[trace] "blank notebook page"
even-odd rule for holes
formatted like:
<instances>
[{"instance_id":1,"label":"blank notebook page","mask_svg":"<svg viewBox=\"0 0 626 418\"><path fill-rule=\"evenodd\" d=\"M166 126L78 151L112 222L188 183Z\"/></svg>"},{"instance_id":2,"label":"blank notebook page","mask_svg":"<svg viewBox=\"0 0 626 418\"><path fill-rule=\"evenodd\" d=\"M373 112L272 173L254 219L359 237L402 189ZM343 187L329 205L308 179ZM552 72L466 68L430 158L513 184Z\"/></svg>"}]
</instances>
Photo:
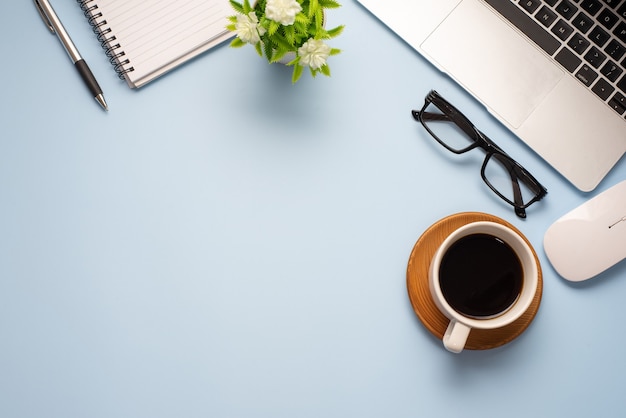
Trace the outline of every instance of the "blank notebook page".
<instances>
[{"instance_id":1,"label":"blank notebook page","mask_svg":"<svg viewBox=\"0 0 626 418\"><path fill-rule=\"evenodd\" d=\"M98 6L91 13L93 17L93 24L108 38L115 37L107 42L111 55L116 55L123 51L124 55L116 59L123 64L117 71L125 72L125 78L131 87L138 87L231 36L230 32L226 30L227 18L233 12L228 0L94 0L86 3L87 7ZM110 28L110 34L103 33ZM125 59L130 62L124 64Z\"/></svg>"}]
</instances>

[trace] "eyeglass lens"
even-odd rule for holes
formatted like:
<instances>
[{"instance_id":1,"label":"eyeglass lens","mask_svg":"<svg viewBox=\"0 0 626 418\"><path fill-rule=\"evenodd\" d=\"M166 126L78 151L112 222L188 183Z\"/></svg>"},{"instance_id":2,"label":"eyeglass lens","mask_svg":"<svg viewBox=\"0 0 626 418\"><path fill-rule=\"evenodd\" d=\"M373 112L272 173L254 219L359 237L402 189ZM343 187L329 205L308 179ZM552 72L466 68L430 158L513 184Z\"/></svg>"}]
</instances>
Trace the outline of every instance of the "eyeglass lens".
<instances>
[{"instance_id":1,"label":"eyeglass lens","mask_svg":"<svg viewBox=\"0 0 626 418\"><path fill-rule=\"evenodd\" d=\"M483 173L485 181L499 194L506 200L513 204L517 201L517 204L526 205L530 203L537 195L536 186L526 182L515 173L511 160L506 158L498 154L489 154L483 166ZM516 199L516 192L518 195Z\"/></svg>"},{"instance_id":2,"label":"eyeglass lens","mask_svg":"<svg viewBox=\"0 0 626 418\"><path fill-rule=\"evenodd\" d=\"M422 121L429 131L445 146L456 152L464 152L468 147L473 146L475 141L454 122L435 105L433 103L429 103L422 113Z\"/></svg>"}]
</instances>

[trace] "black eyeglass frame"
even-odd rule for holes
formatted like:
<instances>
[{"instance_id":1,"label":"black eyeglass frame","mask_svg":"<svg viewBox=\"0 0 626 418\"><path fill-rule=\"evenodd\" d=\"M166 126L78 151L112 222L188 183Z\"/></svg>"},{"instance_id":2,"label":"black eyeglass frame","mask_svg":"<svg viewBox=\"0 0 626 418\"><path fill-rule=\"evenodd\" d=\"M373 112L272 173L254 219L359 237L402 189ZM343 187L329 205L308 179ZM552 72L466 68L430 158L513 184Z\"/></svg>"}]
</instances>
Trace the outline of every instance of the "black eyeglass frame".
<instances>
[{"instance_id":1,"label":"black eyeglass frame","mask_svg":"<svg viewBox=\"0 0 626 418\"><path fill-rule=\"evenodd\" d=\"M503 200L514 207L516 215L522 218L526 217L525 209L534 203L542 199L547 193L547 189L539 183L532 174L507 154L497 145L474 125L466 116L434 90L431 90L426 97L424 105L420 111L412 110L413 117L422 124L422 125L436 141L450 151L456 154L462 154L478 147L487 152L481 168L481 177L493 192ZM436 120L448 121L453 123L461 129L472 141L468 146L461 149L457 149L450 146L436 135L429 127L427 122ZM511 178L514 200L511 200L502 194L488 179L485 174L485 169L490 158L496 158L507 170ZM534 193L534 197L527 202L523 202L519 181L521 181ZM440 110L442 114L426 112L426 108L432 104Z\"/></svg>"}]
</instances>

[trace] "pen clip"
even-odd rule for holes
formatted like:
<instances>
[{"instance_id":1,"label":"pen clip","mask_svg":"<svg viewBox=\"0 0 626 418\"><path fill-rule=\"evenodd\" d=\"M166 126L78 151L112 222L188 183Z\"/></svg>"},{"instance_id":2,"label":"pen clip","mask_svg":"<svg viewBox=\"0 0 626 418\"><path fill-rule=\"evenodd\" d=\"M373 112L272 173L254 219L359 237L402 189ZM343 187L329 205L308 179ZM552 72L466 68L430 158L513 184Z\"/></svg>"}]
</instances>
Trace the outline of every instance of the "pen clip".
<instances>
[{"instance_id":1,"label":"pen clip","mask_svg":"<svg viewBox=\"0 0 626 418\"><path fill-rule=\"evenodd\" d=\"M34 2L36 6L38 11L44 22L50 31L50 32L54 34L56 32L55 31L48 17L41 6L39 2L39 0L34 0Z\"/></svg>"}]
</instances>

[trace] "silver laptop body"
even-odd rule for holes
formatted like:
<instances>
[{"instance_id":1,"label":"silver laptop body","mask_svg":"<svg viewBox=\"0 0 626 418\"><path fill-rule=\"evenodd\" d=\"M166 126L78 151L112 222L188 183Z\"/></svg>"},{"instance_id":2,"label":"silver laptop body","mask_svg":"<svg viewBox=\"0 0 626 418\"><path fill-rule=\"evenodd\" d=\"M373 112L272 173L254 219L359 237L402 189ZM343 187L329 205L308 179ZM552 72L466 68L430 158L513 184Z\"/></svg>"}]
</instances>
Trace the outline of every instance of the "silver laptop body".
<instances>
[{"instance_id":1,"label":"silver laptop body","mask_svg":"<svg viewBox=\"0 0 626 418\"><path fill-rule=\"evenodd\" d=\"M559 51L578 41L567 29L586 25L585 18L617 17L618 21L604 27L596 23L598 34L615 32L626 27L626 0L541 1L537 0L522 0L524 8L517 0L358 0L374 15L437 67L455 80L482 103L499 120L581 191L590 191L595 188L626 151L626 90L626 73L616 74L620 68L611 69L608 65L626 63L626 54L618 60L619 51L608 50L608 43L617 48L623 39L607 41L600 47L602 39L592 40L585 50ZM539 34L525 35L518 27L532 18L544 26L555 39L563 38L563 46L556 47L548 37ZM592 55L598 52L606 57L603 62L594 61ZM594 29L590 28L587 33L594 36ZM591 10L599 5L601 11ZM551 54L565 63L561 64ZM598 77L591 80L594 72Z\"/></svg>"}]
</instances>

